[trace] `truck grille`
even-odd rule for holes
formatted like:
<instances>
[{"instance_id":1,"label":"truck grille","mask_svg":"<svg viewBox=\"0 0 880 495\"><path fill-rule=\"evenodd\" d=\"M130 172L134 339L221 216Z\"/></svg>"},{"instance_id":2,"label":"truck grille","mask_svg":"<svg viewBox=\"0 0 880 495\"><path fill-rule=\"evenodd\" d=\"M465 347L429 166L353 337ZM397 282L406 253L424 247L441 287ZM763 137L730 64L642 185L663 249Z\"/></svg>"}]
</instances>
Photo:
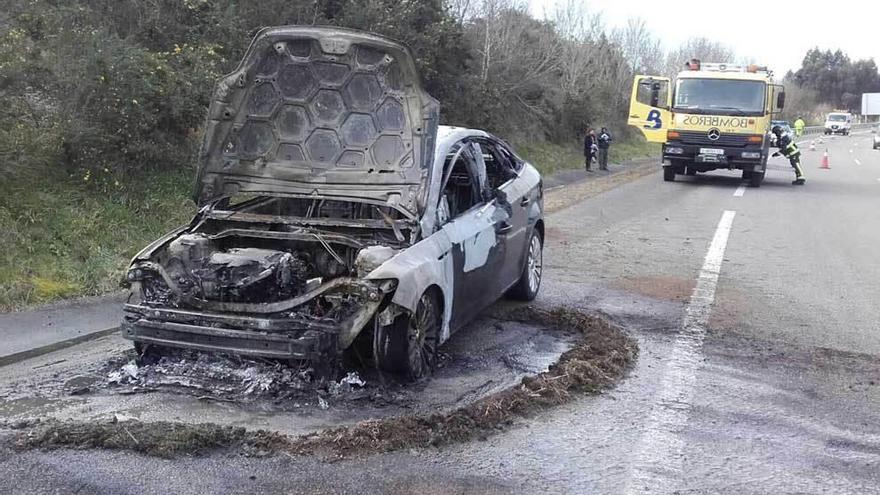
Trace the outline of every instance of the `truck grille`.
<instances>
[{"instance_id":1,"label":"truck grille","mask_svg":"<svg viewBox=\"0 0 880 495\"><path fill-rule=\"evenodd\" d=\"M745 147L749 135L739 134L722 133L718 139L713 141L708 138L706 132L702 131L680 131L680 140L683 144L707 146L738 147Z\"/></svg>"}]
</instances>

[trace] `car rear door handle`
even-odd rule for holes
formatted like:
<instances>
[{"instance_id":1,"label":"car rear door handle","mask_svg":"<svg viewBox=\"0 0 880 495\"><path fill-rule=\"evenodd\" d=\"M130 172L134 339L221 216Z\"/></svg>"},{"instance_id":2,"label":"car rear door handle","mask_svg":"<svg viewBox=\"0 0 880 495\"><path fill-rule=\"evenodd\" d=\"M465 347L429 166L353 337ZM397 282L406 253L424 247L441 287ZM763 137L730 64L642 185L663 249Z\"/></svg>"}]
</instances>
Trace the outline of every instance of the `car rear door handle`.
<instances>
[{"instance_id":1,"label":"car rear door handle","mask_svg":"<svg viewBox=\"0 0 880 495\"><path fill-rule=\"evenodd\" d=\"M523 197L520 202L520 206L522 206L524 207L529 205L531 201L531 198L527 197Z\"/></svg>"},{"instance_id":2,"label":"car rear door handle","mask_svg":"<svg viewBox=\"0 0 880 495\"><path fill-rule=\"evenodd\" d=\"M496 228L496 232L499 234L503 234L507 233L511 231L513 227L509 222L505 221L500 223L499 223Z\"/></svg>"}]
</instances>

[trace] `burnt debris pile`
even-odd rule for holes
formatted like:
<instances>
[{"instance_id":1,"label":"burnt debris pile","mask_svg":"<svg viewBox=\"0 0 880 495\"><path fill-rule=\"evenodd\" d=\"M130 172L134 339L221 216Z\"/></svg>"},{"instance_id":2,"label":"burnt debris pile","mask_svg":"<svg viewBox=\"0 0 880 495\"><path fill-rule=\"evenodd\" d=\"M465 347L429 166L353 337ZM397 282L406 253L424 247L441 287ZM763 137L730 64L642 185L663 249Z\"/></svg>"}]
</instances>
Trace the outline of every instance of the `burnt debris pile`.
<instances>
[{"instance_id":1,"label":"burnt debris pile","mask_svg":"<svg viewBox=\"0 0 880 495\"><path fill-rule=\"evenodd\" d=\"M637 345L621 328L602 318L563 308L547 310L531 307L519 307L496 318L537 323L549 327L564 327L578 332L581 340L546 371L523 378L518 384L448 411L368 420L349 426L329 429L297 437L289 437L275 432L255 431L212 424L192 424L119 420L84 422L51 420L24 425L16 438L16 445L21 448L95 448L124 449L166 457L197 454L223 449L251 455L267 455L280 452L291 454L319 454L334 457L352 456L410 448L436 446L482 438L584 394L598 393L614 385L634 363L638 353ZM280 386L297 386L298 380L309 381L296 374L239 367L235 375L239 389L234 392L276 393ZM114 372L113 379L124 384L143 383L152 371L126 365ZM350 374L333 387L354 389L364 386L359 377ZM176 365L167 361L162 369L174 371Z\"/></svg>"}]
</instances>

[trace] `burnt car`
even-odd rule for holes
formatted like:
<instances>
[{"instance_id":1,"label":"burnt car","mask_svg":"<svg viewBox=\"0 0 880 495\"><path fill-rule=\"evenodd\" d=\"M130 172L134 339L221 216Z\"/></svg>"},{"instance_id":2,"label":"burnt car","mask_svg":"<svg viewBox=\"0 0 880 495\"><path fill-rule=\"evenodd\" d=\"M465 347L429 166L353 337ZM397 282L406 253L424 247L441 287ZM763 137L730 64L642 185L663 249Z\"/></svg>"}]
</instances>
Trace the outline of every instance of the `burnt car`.
<instances>
[{"instance_id":1,"label":"burnt car","mask_svg":"<svg viewBox=\"0 0 880 495\"><path fill-rule=\"evenodd\" d=\"M127 276L132 287L121 328L141 355L173 347L287 360L333 363L349 348L368 349L377 367L416 379L431 371L438 345L502 295L530 301L540 290L544 233L542 185L539 173L502 141L486 132L438 125L439 104L422 89L410 52L395 41L363 32L333 28L288 26L263 29L257 34L237 70L219 80L210 105L193 199L200 207L192 221L157 240L134 257Z\"/></svg>"}]
</instances>

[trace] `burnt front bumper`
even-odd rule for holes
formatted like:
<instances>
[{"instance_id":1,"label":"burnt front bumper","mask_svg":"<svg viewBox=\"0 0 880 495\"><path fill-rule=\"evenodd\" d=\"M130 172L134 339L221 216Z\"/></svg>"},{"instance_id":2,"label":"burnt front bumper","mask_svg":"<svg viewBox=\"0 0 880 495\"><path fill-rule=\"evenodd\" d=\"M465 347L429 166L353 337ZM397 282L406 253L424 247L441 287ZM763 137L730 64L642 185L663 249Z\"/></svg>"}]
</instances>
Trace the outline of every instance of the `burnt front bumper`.
<instances>
[{"instance_id":1,"label":"burnt front bumper","mask_svg":"<svg viewBox=\"0 0 880 495\"><path fill-rule=\"evenodd\" d=\"M136 342L171 347L281 359L295 359L312 360L334 354L337 350L340 331L339 325L314 320L310 318L255 318L243 316L232 316L172 309L160 309L139 305L127 304L124 309L124 315L121 327L123 337Z\"/></svg>"}]
</instances>

